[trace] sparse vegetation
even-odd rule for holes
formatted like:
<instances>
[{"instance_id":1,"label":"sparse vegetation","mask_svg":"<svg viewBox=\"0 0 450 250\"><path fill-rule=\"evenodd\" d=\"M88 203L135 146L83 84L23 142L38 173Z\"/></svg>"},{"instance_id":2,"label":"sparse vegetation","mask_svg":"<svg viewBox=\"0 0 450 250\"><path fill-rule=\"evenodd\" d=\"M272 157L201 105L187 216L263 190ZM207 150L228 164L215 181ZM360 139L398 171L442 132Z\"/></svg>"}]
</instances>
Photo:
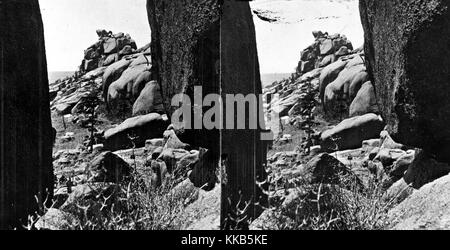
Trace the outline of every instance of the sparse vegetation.
<instances>
[{"instance_id":1,"label":"sparse vegetation","mask_svg":"<svg viewBox=\"0 0 450 250\"><path fill-rule=\"evenodd\" d=\"M376 230L383 229L386 225L386 216L391 204L382 199L383 191L382 187L375 181L371 183L369 187L361 189L360 183L354 178L347 176L341 176L341 185L315 184L309 184L305 183L301 180L289 180L284 186L295 186L290 189L284 189L285 194L295 194L295 195L280 201L279 196L280 192L272 192L271 200L270 215L267 219L272 222L270 224L281 230ZM276 185L281 186L278 182Z\"/></svg>"},{"instance_id":2,"label":"sparse vegetation","mask_svg":"<svg viewBox=\"0 0 450 250\"><path fill-rule=\"evenodd\" d=\"M168 181L159 188L153 188L148 181L147 177L134 173L131 179L119 185L107 184L92 184L95 195L87 197L84 196L78 197L67 205L59 208L65 214L63 218L59 218L62 222L59 226L66 230L170 230L179 229L180 224L179 217L184 208L184 201L192 194L187 191L173 192L173 182ZM39 216L31 218L26 228L33 229L35 224L39 219Z\"/></svg>"},{"instance_id":3,"label":"sparse vegetation","mask_svg":"<svg viewBox=\"0 0 450 250\"><path fill-rule=\"evenodd\" d=\"M312 136L315 132L313 128L318 125L316 121L315 122L315 117L313 113L314 109L320 104L317 98L319 92L318 88L313 88L311 81L313 79L308 79L305 85L305 91L299 101L300 105L300 114L304 121L299 124L301 129L305 132L306 136L304 146L305 155L310 153L310 148L313 144Z\"/></svg>"}]
</instances>

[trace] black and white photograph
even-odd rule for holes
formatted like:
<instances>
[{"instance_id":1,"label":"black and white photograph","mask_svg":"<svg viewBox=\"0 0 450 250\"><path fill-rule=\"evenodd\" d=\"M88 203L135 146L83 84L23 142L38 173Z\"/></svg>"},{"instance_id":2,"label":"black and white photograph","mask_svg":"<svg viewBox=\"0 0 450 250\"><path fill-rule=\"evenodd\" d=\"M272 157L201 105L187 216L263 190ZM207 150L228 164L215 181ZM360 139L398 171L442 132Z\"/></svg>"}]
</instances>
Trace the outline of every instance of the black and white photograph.
<instances>
[{"instance_id":1,"label":"black and white photograph","mask_svg":"<svg viewBox=\"0 0 450 250\"><path fill-rule=\"evenodd\" d=\"M270 232L290 231L359 231L450 230L450 2L445 0L87 0L0 0L0 229L10 231L174 231L171 242L179 246L262 245L275 244Z\"/></svg>"}]
</instances>

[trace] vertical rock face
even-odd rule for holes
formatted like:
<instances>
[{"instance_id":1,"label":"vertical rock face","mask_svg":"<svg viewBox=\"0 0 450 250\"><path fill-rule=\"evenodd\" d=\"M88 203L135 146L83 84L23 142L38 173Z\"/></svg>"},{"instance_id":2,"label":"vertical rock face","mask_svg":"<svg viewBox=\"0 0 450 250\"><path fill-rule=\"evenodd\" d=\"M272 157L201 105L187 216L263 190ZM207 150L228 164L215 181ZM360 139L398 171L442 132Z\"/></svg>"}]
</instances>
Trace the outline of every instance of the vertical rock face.
<instances>
[{"instance_id":1,"label":"vertical rock face","mask_svg":"<svg viewBox=\"0 0 450 250\"><path fill-rule=\"evenodd\" d=\"M38 206L35 196L41 201L47 196L46 190L53 191L52 151L53 136L50 115L48 78L47 74L43 28L39 6L37 0L0 1L0 141L0 228L20 227L26 223L27 215L33 212Z\"/></svg>"},{"instance_id":2,"label":"vertical rock face","mask_svg":"<svg viewBox=\"0 0 450 250\"><path fill-rule=\"evenodd\" d=\"M262 91L256 41L255 29L250 8L248 2L243 2L228 0L222 5L220 52L222 97L225 101L225 94L242 94L246 96L250 94L260 95ZM265 199L262 193L262 189L256 185L255 181L262 181L266 179L264 167L266 160L266 145L261 139L261 126L257 129L233 130L226 129L222 131L222 155L226 156L226 170L227 184L222 186L222 219L236 209L236 205L242 197L242 203L247 201L258 202L265 206ZM249 108L245 110L247 124L253 114L257 120L262 120L262 100L258 100L256 110ZM255 218L260 212L258 206L250 206L248 213L249 218ZM226 114L230 113L227 105L224 109ZM227 206L227 199L231 199L231 205Z\"/></svg>"},{"instance_id":3,"label":"vertical rock face","mask_svg":"<svg viewBox=\"0 0 450 250\"><path fill-rule=\"evenodd\" d=\"M362 23L365 31L365 49L369 71L374 84L379 105L382 113L388 125L388 129L398 141L408 145L421 147L434 152L443 160L450 160L450 129L448 125L450 121L450 63L450 2L443 0L394 0L390 1L360 0L360 6Z\"/></svg>"},{"instance_id":4,"label":"vertical rock face","mask_svg":"<svg viewBox=\"0 0 450 250\"><path fill-rule=\"evenodd\" d=\"M153 68L156 74L156 78L160 84L165 106L169 113L173 113L174 109L171 105L171 99L175 94L193 92L193 86L205 86L218 87L219 75L215 67L215 63L219 60L219 5L217 0L205 0L201 1L195 0L176 1L164 0L148 0L147 4L148 16L151 29L152 37L151 49L152 53L152 60L157 66Z\"/></svg>"},{"instance_id":5,"label":"vertical rock face","mask_svg":"<svg viewBox=\"0 0 450 250\"><path fill-rule=\"evenodd\" d=\"M194 105L194 86L202 86L202 93L203 97L211 93L219 94L220 86L219 52L220 40L220 21L219 4L217 0L206 0L202 1L192 0L180 1L158 0L147 0L147 7L148 15L152 36L151 49L153 66L152 71L160 87L162 97L165 110L170 117L177 108L171 105L173 96L182 93L190 96L191 104ZM211 158L219 158L219 130L189 130L179 137L193 146L201 146L209 149L215 154Z\"/></svg>"},{"instance_id":6,"label":"vertical rock face","mask_svg":"<svg viewBox=\"0 0 450 250\"><path fill-rule=\"evenodd\" d=\"M194 105L194 86L203 86L203 97L212 93L217 94L224 98L228 94L258 94L262 93L254 27L251 12L248 2L209 0L187 0L183 1L163 0L148 0L147 5L149 20L152 32L152 56L154 73L160 85L166 111L170 116L176 108L171 106L172 96L181 93L187 94ZM245 201L256 201L261 193L256 184L257 176L264 178L263 167L266 152L260 139L260 130L236 130L202 129L200 130L186 130L182 136L182 140L194 146L200 146L210 149L209 166L215 169L218 165L220 157L226 168L223 176L222 197L222 226L227 228L227 215L233 212L231 208L236 208L239 198L239 191L243 192L241 204ZM253 205L246 213L251 218L258 212ZM246 110L246 121L251 114L259 113L252 110ZM226 111L221 113L224 121ZM210 107L204 107L204 112ZM231 198L231 205L227 199Z\"/></svg>"}]
</instances>

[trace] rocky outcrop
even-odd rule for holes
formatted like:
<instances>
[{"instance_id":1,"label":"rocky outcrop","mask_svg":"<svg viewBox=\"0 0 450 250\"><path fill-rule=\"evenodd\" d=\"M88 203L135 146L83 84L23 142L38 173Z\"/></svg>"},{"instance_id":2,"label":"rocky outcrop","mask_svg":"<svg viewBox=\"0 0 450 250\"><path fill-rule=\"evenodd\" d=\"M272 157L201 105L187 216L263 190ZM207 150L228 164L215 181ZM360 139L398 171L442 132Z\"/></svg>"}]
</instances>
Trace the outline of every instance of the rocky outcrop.
<instances>
[{"instance_id":1,"label":"rocky outcrop","mask_svg":"<svg viewBox=\"0 0 450 250\"><path fill-rule=\"evenodd\" d=\"M418 189L424 185L437 179L450 173L450 166L447 164L438 162L426 153L422 151L418 150L416 153L413 161L405 173L404 180L405 178L406 183L410 184L413 188Z\"/></svg>"},{"instance_id":2,"label":"rocky outcrop","mask_svg":"<svg viewBox=\"0 0 450 250\"><path fill-rule=\"evenodd\" d=\"M379 137L380 133L383 129L384 125L383 120L378 116L374 114L365 114L367 115L350 118L343 121L335 127L329 130L325 131L321 134L321 142L322 150L329 152L339 151L349 149L353 149L360 148L363 141Z\"/></svg>"},{"instance_id":3,"label":"rocky outcrop","mask_svg":"<svg viewBox=\"0 0 450 250\"><path fill-rule=\"evenodd\" d=\"M107 67L102 77L102 85L103 97L106 102L108 94L109 87L111 84L120 78L122 74L128 67L131 63L131 60L123 59L119 61L118 61Z\"/></svg>"},{"instance_id":4,"label":"rocky outcrop","mask_svg":"<svg viewBox=\"0 0 450 250\"><path fill-rule=\"evenodd\" d=\"M147 62L135 63L141 59L137 58L136 60L132 62L128 68L121 74L121 77L114 82L109 86L108 91L107 100L108 104L114 108L120 100L124 100L132 97L132 91L135 87L136 80L141 76L140 75L150 70L152 65ZM139 95L139 93L135 93L135 95Z\"/></svg>"},{"instance_id":5,"label":"rocky outcrop","mask_svg":"<svg viewBox=\"0 0 450 250\"><path fill-rule=\"evenodd\" d=\"M133 116L146 114L151 113L160 113L164 112L163 102L159 85L156 81L152 81L147 83L139 96L135 102L133 106Z\"/></svg>"},{"instance_id":6,"label":"rocky outcrop","mask_svg":"<svg viewBox=\"0 0 450 250\"><path fill-rule=\"evenodd\" d=\"M346 37L339 34L329 35L320 31L314 31L313 33L315 40L315 42L307 48L301 52L301 59L298 65L297 70L298 73L305 73L319 67L324 67L334 62L341 57L349 54L354 49L350 41L348 41Z\"/></svg>"},{"instance_id":7,"label":"rocky outcrop","mask_svg":"<svg viewBox=\"0 0 450 250\"><path fill-rule=\"evenodd\" d=\"M108 66L96 68L86 73L82 72L76 72L73 76L58 80L50 84L53 96L51 102L51 107L61 116L69 114L79 117L83 115L83 111L79 109L85 104L87 97L97 98L100 105L104 100L108 113L120 118L127 117L132 113L132 107L135 106L137 110L132 116L154 112L166 113L160 104L157 109L153 109L156 104L151 102L154 98L154 93L146 89L145 93L142 93L146 85L153 80L153 76L150 71L152 66L152 61L147 46L137 50L132 50L129 54L118 57L117 61ZM162 103L162 100L157 101Z\"/></svg>"},{"instance_id":8,"label":"rocky outcrop","mask_svg":"<svg viewBox=\"0 0 450 250\"><path fill-rule=\"evenodd\" d=\"M107 66L121 59L123 56L135 53L137 46L134 40L130 36L129 34L120 33L114 34L110 31L100 29L96 31L98 36L99 36L99 40L84 51L84 57L82 63L80 67L80 71L85 73L93 70L99 67Z\"/></svg>"},{"instance_id":9,"label":"rocky outcrop","mask_svg":"<svg viewBox=\"0 0 450 250\"><path fill-rule=\"evenodd\" d=\"M209 0L200 2L191 0L185 2L158 0L148 0L147 5L148 17L152 32L152 41L151 48L153 61L156 66L153 70L157 80L160 84L166 110L172 110L171 114L176 108L171 106L171 99L174 95L191 91L193 86L201 86L203 82L218 87L218 72L216 72L216 65L219 59L219 8L218 1ZM183 23L178 21L183 19ZM201 67L206 65L210 67Z\"/></svg>"},{"instance_id":10,"label":"rocky outcrop","mask_svg":"<svg viewBox=\"0 0 450 250\"><path fill-rule=\"evenodd\" d=\"M145 141L149 139L161 138L165 130L169 124L167 118L159 114L152 113L146 115L134 117L126 120L123 123L116 127L108 130L105 133L105 141L104 145L106 149L113 151L121 149L133 148L133 146L139 147L145 145Z\"/></svg>"},{"instance_id":11,"label":"rocky outcrop","mask_svg":"<svg viewBox=\"0 0 450 250\"><path fill-rule=\"evenodd\" d=\"M265 166L266 158L266 142L262 140L261 135L264 124L259 123L257 129L233 130L226 129L222 131L222 170L226 176L222 181L222 205L231 200L230 206L222 206L221 211L223 226L233 227L233 222L225 215L232 214L236 207L244 201L266 205L266 197L262 190L267 187L258 185L258 183L266 180ZM229 94L240 94L245 95L254 94L258 96L262 93L255 30L250 8L248 2L226 0L222 7L220 51L221 55L220 65L222 98ZM262 119L262 102L257 100L257 110L247 109L245 120L250 119L251 111L258 121ZM250 206L247 213L249 218L254 219L262 212L260 206ZM230 113L225 107L224 113ZM237 141L242 142L236 145Z\"/></svg>"},{"instance_id":12,"label":"rocky outcrop","mask_svg":"<svg viewBox=\"0 0 450 250\"><path fill-rule=\"evenodd\" d=\"M130 176L132 169L123 159L109 151L102 153L92 160L89 165L89 174L90 178L89 181L94 182L101 182L118 183L122 182L125 178Z\"/></svg>"},{"instance_id":13,"label":"rocky outcrop","mask_svg":"<svg viewBox=\"0 0 450 250\"><path fill-rule=\"evenodd\" d=\"M352 117L362 115L364 115L368 113L378 113L379 109L377 103L374 88L371 82L370 81L363 84L355 97L352 102L349 109L349 116Z\"/></svg>"},{"instance_id":14,"label":"rocky outcrop","mask_svg":"<svg viewBox=\"0 0 450 250\"><path fill-rule=\"evenodd\" d=\"M350 172L343 163L338 160L332 156L324 153L319 155L315 157L309 162L305 165L300 167L299 171L306 184L340 184L341 178L345 176L349 176Z\"/></svg>"},{"instance_id":15,"label":"rocky outcrop","mask_svg":"<svg viewBox=\"0 0 450 250\"><path fill-rule=\"evenodd\" d=\"M26 225L28 215L34 213L49 194L50 199L53 191L52 147L54 136L51 125L49 102L49 89L47 73L43 27L38 0L18 0L16 1L0 1L0 78L1 84L0 93L2 107L0 113L1 148L0 153L1 162L0 195L0 229L15 228L22 229L22 225ZM37 203L35 196L39 199Z\"/></svg>"},{"instance_id":16,"label":"rocky outcrop","mask_svg":"<svg viewBox=\"0 0 450 250\"><path fill-rule=\"evenodd\" d=\"M320 100L323 101L323 99L325 92L326 87L338 77L340 72L344 69L348 62L348 61L339 60L327 66L323 69L319 78L320 90Z\"/></svg>"},{"instance_id":17,"label":"rocky outcrop","mask_svg":"<svg viewBox=\"0 0 450 250\"><path fill-rule=\"evenodd\" d=\"M359 76L365 72L365 67L363 64L359 64L352 67L347 67L342 71L341 71L336 79L325 88L325 90L323 102L324 106L327 111L333 111L333 113L339 113L343 110L339 110L341 105L339 105L340 102L347 103L351 103L350 94L349 90L353 89L353 91L358 91L355 85L359 85L359 88L367 79L363 79ZM355 86L352 88L350 87Z\"/></svg>"},{"instance_id":18,"label":"rocky outcrop","mask_svg":"<svg viewBox=\"0 0 450 250\"><path fill-rule=\"evenodd\" d=\"M388 220L390 224L390 229L399 230L446 230L450 229L450 205L448 197L450 196L450 174L422 187L420 190L416 191L402 203L390 211L388 215Z\"/></svg>"},{"instance_id":19,"label":"rocky outcrop","mask_svg":"<svg viewBox=\"0 0 450 250\"><path fill-rule=\"evenodd\" d=\"M436 154L440 160L450 161L450 130L448 125L450 121L450 102L448 96L450 90L448 68L450 53L449 45L450 41L450 3L444 0L428 1L415 0L405 1L396 0L390 1L362 0L360 3L361 17L365 33L365 49L368 69L375 87L377 98L383 117L387 123L389 132L400 142L407 145L419 147Z\"/></svg>"},{"instance_id":20,"label":"rocky outcrop","mask_svg":"<svg viewBox=\"0 0 450 250\"><path fill-rule=\"evenodd\" d=\"M250 8L247 2L209 0L200 2L196 0L181 1L161 0L148 0L147 5L149 20L152 31L152 55L155 77L160 85L165 107L169 116L178 108L171 105L172 97L181 93L187 94L193 100L193 86L203 86L203 96L212 93L219 94L222 88L223 98L227 94L258 94L262 93L261 87L254 26ZM193 146L201 146L209 149L211 154L209 162L205 161L208 167L215 169L221 156L225 175L222 188L222 204L228 204L228 199L231 199L231 204L222 206L222 226L231 226L228 216L239 201L259 200L262 195L254 177L264 178L263 167L265 159L265 150L260 139L260 130L186 130L184 134L179 136L181 140ZM249 218L254 218L258 208L252 206L248 211ZM224 3L219 7L219 1ZM242 142L237 145L236 141Z\"/></svg>"}]
</instances>

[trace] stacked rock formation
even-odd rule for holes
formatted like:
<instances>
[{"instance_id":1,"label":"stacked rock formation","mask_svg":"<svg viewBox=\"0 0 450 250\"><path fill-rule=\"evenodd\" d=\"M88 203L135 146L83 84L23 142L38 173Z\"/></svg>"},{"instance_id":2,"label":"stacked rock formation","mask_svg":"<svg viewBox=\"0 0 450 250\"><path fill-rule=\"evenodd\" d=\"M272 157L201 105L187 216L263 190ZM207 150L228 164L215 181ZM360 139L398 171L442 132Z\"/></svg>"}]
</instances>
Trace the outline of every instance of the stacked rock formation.
<instances>
[{"instance_id":1,"label":"stacked rock formation","mask_svg":"<svg viewBox=\"0 0 450 250\"><path fill-rule=\"evenodd\" d=\"M155 112L158 113L165 113L160 92L159 84L154 81L151 71L152 67L152 61L150 55L150 44L147 45L137 50L133 49L126 53L115 53L108 55L116 58L110 62L102 61L107 56L93 53L97 56L89 61L96 60L100 62L101 68L97 64L84 69L93 69L88 72L78 71L74 76L59 80L50 84L51 93L52 97L51 102L51 107L60 115L70 114L75 115L79 114L88 97L94 93L97 93L99 99L103 99L106 103L109 111L116 115L128 114L133 115L143 115ZM111 39L104 36L100 41ZM92 55L92 50L88 49L87 54ZM123 41L127 41L126 35ZM114 49L109 51L118 51ZM125 48L130 45L125 45Z\"/></svg>"},{"instance_id":2,"label":"stacked rock formation","mask_svg":"<svg viewBox=\"0 0 450 250\"><path fill-rule=\"evenodd\" d=\"M315 39L314 43L301 52L301 59L299 62L297 70L298 73L305 73L310 71L316 68L324 67L334 62L342 56L350 54L353 50L353 45L346 37L339 34L329 35L320 31L314 31L313 34Z\"/></svg>"},{"instance_id":3,"label":"stacked rock formation","mask_svg":"<svg viewBox=\"0 0 450 250\"><path fill-rule=\"evenodd\" d=\"M119 60L124 56L134 53L137 48L135 41L131 38L129 34L120 33L114 34L110 31L102 30L101 29L96 31L99 38L98 42L92 45L84 51L84 58L80 67L80 72L88 72L102 66L107 66Z\"/></svg>"},{"instance_id":4,"label":"stacked rock formation","mask_svg":"<svg viewBox=\"0 0 450 250\"><path fill-rule=\"evenodd\" d=\"M302 51L299 65L304 65L311 64L311 66L301 69L289 78L272 84L264 89L264 98L268 104L265 105L266 115L266 120L268 120L271 128L278 127L281 121L302 120L301 116L303 99L306 93L310 92L317 93L317 102L322 103L325 113L333 117L352 117L364 115L370 113L378 114L378 105L375 96L375 92L366 70L365 61L365 56L362 49L350 50L352 47L351 42L346 39L344 35L337 34L332 36L322 32L314 32L313 34L316 39L315 43ZM279 119L270 119L278 116Z\"/></svg>"}]
</instances>

